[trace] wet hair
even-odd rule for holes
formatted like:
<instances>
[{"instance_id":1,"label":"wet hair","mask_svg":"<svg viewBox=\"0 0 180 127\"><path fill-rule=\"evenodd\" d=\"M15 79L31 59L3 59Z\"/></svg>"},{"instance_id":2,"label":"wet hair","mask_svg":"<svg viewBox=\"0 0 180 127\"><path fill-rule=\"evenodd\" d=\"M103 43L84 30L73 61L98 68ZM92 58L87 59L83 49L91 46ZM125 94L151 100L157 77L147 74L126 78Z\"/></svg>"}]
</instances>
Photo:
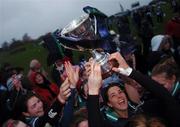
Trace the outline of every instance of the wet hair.
<instances>
[{"instance_id":1,"label":"wet hair","mask_svg":"<svg viewBox=\"0 0 180 127\"><path fill-rule=\"evenodd\" d=\"M176 63L172 57L170 58L168 58L163 61L162 60L159 64L155 65L152 71L152 76L156 76L155 75L164 73L166 77L167 78L169 79L170 77L171 79L174 74L177 78L179 75L179 69Z\"/></svg>"},{"instance_id":2,"label":"wet hair","mask_svg":"<svg viewBox=\"0 0 180 127\"><path fill-rule=\"evenodd\" d=\"M104 101L107 105L107 102L109 102L108 92L110 88L116 86L120 88L122 90L124 90L124 86L122 84L115 82L111 83L109 83L109 85L102 90L103 98Z\"/></svg>"}]
</instances>

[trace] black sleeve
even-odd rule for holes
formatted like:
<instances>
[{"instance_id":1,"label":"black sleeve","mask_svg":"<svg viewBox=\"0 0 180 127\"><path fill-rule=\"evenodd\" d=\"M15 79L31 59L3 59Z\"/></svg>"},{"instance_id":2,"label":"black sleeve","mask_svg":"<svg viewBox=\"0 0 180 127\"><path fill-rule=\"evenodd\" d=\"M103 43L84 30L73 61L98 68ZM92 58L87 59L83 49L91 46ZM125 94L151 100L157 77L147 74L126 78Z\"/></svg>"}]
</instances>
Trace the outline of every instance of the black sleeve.
<instances>
[{"instance_id":1,"label":"black sleeve","mask_svg":"<svg viewBox=\"0 0 180 127\"><path fill-rule=\"evenodd\" d=\"M178 126L180 127L180 106L177 102L165 88L161 85L147 76L145 76L142 74L134 70L133 70L129 77L135 80L139 83L145 88L151 92L157 99L161 100L166 108L166 111L163 111L168 115L166 115L172 127L178 127Z\"/></svg>"},{"instance_id":2,"label":"black sleeve","mask_svg":"<svg viewBox=\"0 0 180 127\"><path fill-rule=\"evenodd\" d=\"M33 119L35 120L31 123L32 127L41 127L45 126L46 123L51 123L49 124L53 125L57 123L60 117L60 113L63 107L63 103L62 105L57 99L52 105L50 109L44 114L46 115L43 115L43 116L36 119Z\"/></svg>"},{"instance_id":3,"label":"black sleeve","mask_svg":"<svg viewBox=\"0 0 180 127\"><path fill-rule=\"evenodd\" d=\"M89 95L88 98L87 103L88 115L88 119L89 127L108 127L108 125L105 125L105 123L102 117L100 112L99 101L99 95Z\"/></svg>"}]
</instances>

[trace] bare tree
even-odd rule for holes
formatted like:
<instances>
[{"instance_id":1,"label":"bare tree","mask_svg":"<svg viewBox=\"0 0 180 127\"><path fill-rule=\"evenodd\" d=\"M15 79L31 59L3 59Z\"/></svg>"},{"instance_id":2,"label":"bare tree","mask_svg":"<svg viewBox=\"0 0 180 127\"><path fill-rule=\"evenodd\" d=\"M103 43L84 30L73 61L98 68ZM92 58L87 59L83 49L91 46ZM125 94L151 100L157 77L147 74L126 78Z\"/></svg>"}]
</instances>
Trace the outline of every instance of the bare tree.
<instances>
[{"instance_id":1,"label":"bare tree","mask_svg":"<svg viewBox=\"0 0 180 127\"><path fill-rule=\"evenodd\" d=\"M25 42L30 42L32 40L30 36L26 33L25 33L22 38L22 41Z\"/></svg>"}]
</instances>

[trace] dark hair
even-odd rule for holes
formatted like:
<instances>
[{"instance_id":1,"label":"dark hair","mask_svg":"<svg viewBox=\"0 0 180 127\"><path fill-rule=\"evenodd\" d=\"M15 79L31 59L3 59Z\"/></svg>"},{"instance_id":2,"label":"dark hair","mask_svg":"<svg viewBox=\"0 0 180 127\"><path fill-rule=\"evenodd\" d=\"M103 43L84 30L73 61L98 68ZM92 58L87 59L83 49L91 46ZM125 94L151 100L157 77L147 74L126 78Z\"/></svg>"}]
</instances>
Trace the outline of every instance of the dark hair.
<instances>
[{"instance_id":1,"label":"dark hair","mask_svg":"<svg viewBox=\"0 0 180 127\"><path fill-rule=\"evenodd\" d=\"M39 72L35 72L33 78L35 85L34 87L38 87L37 86L41 88L42 89L46 89L50 92L53 97L54 97L58 96L51 90L50 86L51 82L41 73ZM43 76L42 77L44 81L42 84L37 83L36 80L35 80L37 75Z\"/></svg>"},{"instance_id":2,"label":"dark hair","mask_svg":"<svg viewBox=\"0 0 180 127\"><path fill-rule=\"evenodd\" d=\"M38 98L39 98L36 94L30 91L28 91L25 95L21 96L21 97L18 103L21 113L23 112L27 112L28 108L27 110L27 104L28 100L34 96Z\"/></svg>"},{"instance_id":3,"label":"dark hair","mask_svg":"<svg viewBox=\"0 0 180 127\"><path fill-rule=\"evenodd\" d=\"M103 98L103 99L105 103L109 102L108 94L108 90L112 87L116 86L120 88L122 90L124 90L124 86L122 84L115 82L111 82L113 83L109 83L107 87L106 87L102 90Z\"/></svg>"},{"instance_id":4,"label":"dark hair","mask_svg":"<svg viewBox=\"0 0 180 127\"><path fill-rule=\"evenodd\" d=\"M136 115L130 118L125 126L126 127L137 127L139 126L144 127L148 127L146 126L147 118L145 115L139 114L141 115Z\"/></svg>"},{"instance_id":5,"label":"dark hair","mask_svg":"<svg viewBox=\"0 0 180 127\"><path fill-rule=\"evenodd\" d=\"M42 88L46 88L50 85L48 84L51 84L49 80L40 72L35 72L31 75L31 79L33 84L32 85L31 83L32 87L37 87L37 86ZM37 83L36 79L37 75L40 75L42 77L44 82L41 84ZM43 84L43 85L42 86L42 84Z\"/></svg>"},{"instance_id":6,"label":"dark hair","mask_svg":"<svg viewBox=\"0 0 180 127\"><path fill-rule=\"evenodd\" d=\"M161 45L160 43L159 49L162 50L165 44L169 43L171 48L172 46L173 48L173 42L172 38L168 35L165 35L162 40Z\"/></svg>"},{"instance_id":7,"label":"dark hair","mask_svg":"<svg viewBox=\"0 0 180 127\"><path fill-rule=\"evenodd\" d=\"M130 118L126 125L124 126L127 127L140 127L138 126L145 127L152 127L156 126L161 127L166 127L165 123L161 118L155 117L150 117L143 114L140 114L136 115Z\"/></svg>"},{"instance_id":8,"label":"dark hair","mask_svg":"<svg viewBox=\"0 0 180 127\"><path fill-rule=\"evenodd\" d=\"M88 119L88 113L86 108L82 108L80 109L74 113L74 116L72 122L71 127L78 127L79 124L83 121L89 120Z\"/></svg>"},{"instance_id":9,"label":"dark hair","mask_svg":"<svg viewBox=\"0 0 180 127\"><path fill-rule=\"evenodd\" d=\"M178 78L179 73L179 69L176 63L173 58L169 58L165 60L161 63L160 63L155 66L154 67L152 71L152 76L163 73L165 73L166 77L168 78L172 78L173 74L174 75Z\"/></svg>"}]
</instances>

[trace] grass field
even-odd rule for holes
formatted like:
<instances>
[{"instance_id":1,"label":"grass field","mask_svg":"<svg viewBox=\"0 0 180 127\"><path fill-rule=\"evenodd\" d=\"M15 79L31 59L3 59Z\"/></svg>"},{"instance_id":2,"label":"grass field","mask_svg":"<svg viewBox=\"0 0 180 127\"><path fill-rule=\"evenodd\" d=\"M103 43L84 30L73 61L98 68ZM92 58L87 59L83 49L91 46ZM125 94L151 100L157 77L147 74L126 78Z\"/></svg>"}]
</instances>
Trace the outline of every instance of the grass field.
<instances>
[{"instance_id":1,"label":"grass field","mask_svg":"<svg viewBox=\"0 0 180 127\"><path fill-rule=\"evenodd\" d=\"M47 67L47 60L46 62L47 54L48 54L46 49L45 49L40 45L37 44L40 42L35 42L37 43L27 43L21 46L23 47L20 47L25 49L26 50L19 52L15 53L11 53L14 51L8 50L10 51L5 51L0 53L0 65L1 65L6 62L7 62L14 66L18 66L24 68L24 70L25 74L26 74L29 68L29 64L30 60L34 59L35 58L39 60L46 71L47 69L48 73L50 71L50 67ZM172 10L169 4L167 4L162 6L163 10L164 11L166 15L164 18L164 23L161 24L156 22L156 18L153 19L155 24L154 25L154 33L157 34L163 34L164 28L164 26L169 19L173 16ZM77 52L72 53L74 54L73 59L75 60L75 64L78 60L78 58L81 53ZM137 35L136 30L133 30L133 35ZM133 28L135 27L131 26L132 29L135 29ZM141 41L140 39L137 40Z\"/></svg>"},{"instance_id":2,"label":"grass field","mask_svg":"<svg viewBox=\"0 0 180 127\"><path fill-rule=\"evenodd\" d=\"M29 43L25 44L21 47L25 48L25 51L19 52L12 54L10 53L11 51L0 53L0 57L1 65L6 62L12 64L10 65L22 67L26 70L23 71L27 72L29 66L29 62L33 59L34 59L34 58L39 60L45 68L47 68L46 65L46 59L47 53L46 49L45 49L41 46L37 44L36 44Z\"/></svg>"}]
</instances>

